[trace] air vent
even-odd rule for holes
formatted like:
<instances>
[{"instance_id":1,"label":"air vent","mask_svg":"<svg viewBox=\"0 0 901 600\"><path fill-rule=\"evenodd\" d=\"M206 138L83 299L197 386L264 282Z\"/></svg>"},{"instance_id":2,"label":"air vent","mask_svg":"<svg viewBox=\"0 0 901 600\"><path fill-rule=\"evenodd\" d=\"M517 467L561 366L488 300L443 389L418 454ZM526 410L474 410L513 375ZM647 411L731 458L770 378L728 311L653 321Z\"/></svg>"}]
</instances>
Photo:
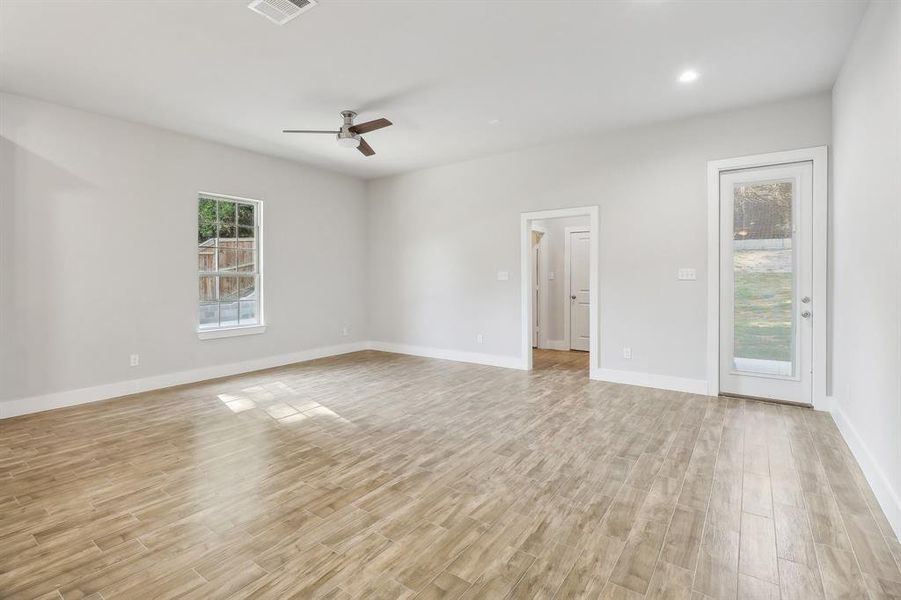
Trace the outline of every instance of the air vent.
<instances>
[{"instance_id":1,"label":"air vent","mask_svg":"<svg viewBox=\"0 0 901 600\"><path fill-rule=\"evenodd\" d=\"M284 24L317 5L316 0L252 0L247 7L264 16L273 22L280 25Z\"/></svg>"}]
</instances>

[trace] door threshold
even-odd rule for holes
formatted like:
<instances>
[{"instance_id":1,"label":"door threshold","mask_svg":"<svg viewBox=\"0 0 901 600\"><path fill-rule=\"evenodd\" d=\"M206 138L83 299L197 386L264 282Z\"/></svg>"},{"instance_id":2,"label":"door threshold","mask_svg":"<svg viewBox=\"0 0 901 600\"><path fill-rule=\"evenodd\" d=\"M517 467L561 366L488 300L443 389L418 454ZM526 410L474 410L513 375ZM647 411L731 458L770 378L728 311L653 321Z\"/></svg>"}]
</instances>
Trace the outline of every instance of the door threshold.
<instances>
[{"instance_id":1,"label":"door threshold","mask_svg":"<svg viewBox=\"0 0 901 600\"><path fill-rule=\"evenodd\" d=\"M781 400L769 398L744 395L724 392L720 392L717 396L722 397L751 400L774 404L782 405L805 408L813 408L813 404L785 400Z\"/></svg>"}]
</instances>

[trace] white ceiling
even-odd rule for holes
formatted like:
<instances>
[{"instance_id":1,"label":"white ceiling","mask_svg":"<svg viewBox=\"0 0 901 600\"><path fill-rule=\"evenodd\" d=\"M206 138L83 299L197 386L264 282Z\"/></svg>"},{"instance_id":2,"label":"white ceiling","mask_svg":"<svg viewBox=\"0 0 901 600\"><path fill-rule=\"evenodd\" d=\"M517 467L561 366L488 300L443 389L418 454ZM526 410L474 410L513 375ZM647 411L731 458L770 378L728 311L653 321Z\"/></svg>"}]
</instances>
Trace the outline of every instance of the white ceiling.
<instances>
[{"instance_id":1,"label":"white ceiling","mask_svg":"<svg viewBox=\"0 0 901 600\"><path fill-rule=\"evenodd\" d=\"M740 106L829 89L866 4L858 1L627 1L321 0L320 5L280 28L247 8L245 0L1 0L0 5L0 89L83 108L366 177L373 177L525 147L573 135ZM370 159L337 145L331 136L282 135L281 128L335 128L342 108L358 109L361 121L385 115L396 126L365 136L378 153ZM687 67L697 69L702 77L690 86L676 83L677 75Z\"/></svg>"}]
</instances>

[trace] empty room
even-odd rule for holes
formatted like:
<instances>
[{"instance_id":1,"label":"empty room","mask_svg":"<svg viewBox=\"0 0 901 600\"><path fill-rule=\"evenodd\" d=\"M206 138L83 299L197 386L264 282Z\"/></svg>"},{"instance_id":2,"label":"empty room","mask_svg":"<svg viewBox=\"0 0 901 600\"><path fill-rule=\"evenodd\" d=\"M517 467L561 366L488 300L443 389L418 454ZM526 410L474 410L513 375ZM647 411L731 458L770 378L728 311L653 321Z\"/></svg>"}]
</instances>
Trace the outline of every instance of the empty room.
<instances>
[{"instance_id":1,"label":"empty room","mask_svg":"<svg viewBox=\"0 0 901 600\"><path fill-rule=\"evenodd\" d=\"M901 0L0 0L0 599L548 599L901 599Z\"/></svg>"}]
</instances>

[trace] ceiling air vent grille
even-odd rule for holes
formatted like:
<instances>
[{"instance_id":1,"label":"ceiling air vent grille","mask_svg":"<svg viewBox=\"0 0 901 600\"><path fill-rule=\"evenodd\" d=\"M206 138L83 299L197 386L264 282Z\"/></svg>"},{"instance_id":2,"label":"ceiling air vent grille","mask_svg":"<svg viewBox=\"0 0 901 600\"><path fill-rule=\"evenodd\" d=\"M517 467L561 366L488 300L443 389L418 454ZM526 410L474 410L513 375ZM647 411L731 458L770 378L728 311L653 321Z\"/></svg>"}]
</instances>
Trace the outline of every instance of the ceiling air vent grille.
<instances>
[{"instance_id":1,"label":"ceiling air vent grille","mask_svg":"<svg viewBox=\"0 0 901 600\"><path fill-rule=\"evenodd\" d=\"M275 23L280 25L284 24L317 5L316 0L252 0L247 7L264 16Z\"/></svg>"}]
</instances>

